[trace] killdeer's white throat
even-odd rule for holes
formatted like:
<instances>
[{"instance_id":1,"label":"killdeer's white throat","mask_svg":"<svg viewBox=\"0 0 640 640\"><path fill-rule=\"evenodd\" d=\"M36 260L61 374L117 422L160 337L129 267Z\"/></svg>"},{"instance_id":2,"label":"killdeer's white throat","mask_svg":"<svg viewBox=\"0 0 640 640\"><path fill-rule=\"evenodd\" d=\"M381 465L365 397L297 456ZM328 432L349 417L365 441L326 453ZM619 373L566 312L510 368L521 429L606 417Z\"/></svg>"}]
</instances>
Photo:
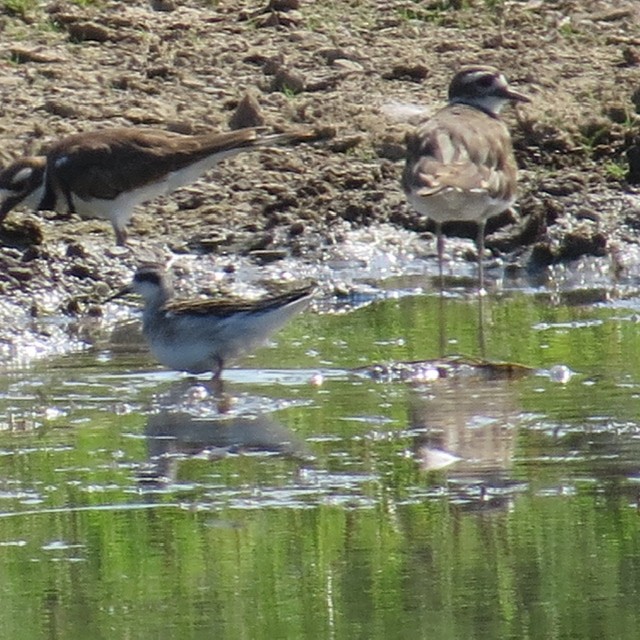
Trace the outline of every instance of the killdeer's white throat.
<instances>
[{"instance_id":1,"label":"killdeer's white throat","mask_svg":"<svg viewBox=\"0 0 640 640\"><path fill-rule=\"evenodd\" d=\"M214 380L219 379L223 367L230 361L260 345L272 334L284 325L292 316L305 308L310 302L315 286L309 285L284 293L249 302L211 299L199 300L174 300L172 287L160 265L146 263L138 268L131 283L110 299L129 293L139 293L144 299L143 322L143 333L154 356L166 367L195 374L212 372Z\"/></svg>"},{"instance_id":2,"label":"killdeer's white throat","mask_svg":"<svg viewBox=\"0 0 640 640\"><path fill-rule=\"evenodd\" d=\"M85 217L105 219L111 222L119 245L126 244L126 228L136 206L194 181L220 161L242 151L270 145L290 144L314 139L315 133L305 130L263 135L254 127L227 132L188 136L161 130L131 127L108 129L81 133L64 138L53 144L45 155L21 158L0 172L0 223L14 207L22 204L33 209L75 213Z\"/></svg>"},{"instance_id":3,"label":"killdeer's white throat","mask_svg":"<svg viewBox=\"0 0 640 640\"><path fill-rule=\"evenodd\" d=\"M494 68L485 66L472 66L461 69L453 78L449 86L448 105L417 127L407 138L407 158L402 180L402 186L410 203L418 212L435 221L440 278L442 284L444 242L442 232L442 223L449 221L475 221L478 225L477 246L479 270L479 288L483 291L483 276L484 228L487 220L509 208L516 199L517 169L509 131L499 117L500 110L509 102L529 102L529 97L510 88L504 75Z\"/></svg>"}]
</instances>

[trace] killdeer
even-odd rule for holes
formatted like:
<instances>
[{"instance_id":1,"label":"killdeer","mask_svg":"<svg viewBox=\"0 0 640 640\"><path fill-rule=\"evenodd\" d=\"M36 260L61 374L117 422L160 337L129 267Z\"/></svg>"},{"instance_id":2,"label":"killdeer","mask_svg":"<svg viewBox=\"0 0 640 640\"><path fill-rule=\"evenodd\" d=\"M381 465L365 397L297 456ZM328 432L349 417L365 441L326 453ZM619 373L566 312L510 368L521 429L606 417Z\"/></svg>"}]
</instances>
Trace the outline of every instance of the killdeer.
<instances>
[{"instance_id":1,"label":"killdeer","mask_svg":"<svg viewBox=\"0 0 640 640\"><path fill-rule=\"evenodd\" d=\"M143 322L143 333L154 356L164 365L169 368L194 374L212 372L214 380L219 380L224 364L261 344L273 333L283 326L292 316L305 308L311 299L315 286L309 285L281 294L249 302L207 299L199 300L174 300L172 287L161 266L152 263L141 265L137 270L130 285L126 286L108 300L130 293L138 293L144 299Z\"/></svg>"},{"instance_id":2,"label":"killdeer","mask_svg":"<svg viewBox=\"0 0 640 640\"><path fill-rule=\"evenodd\" d=\"M529 97L509 87L505 76L493 67L483 66L464 67L453 78L449 86L448 104L407 136L407 158L402 180L402 185L409 202L421 214L433 220L436 227L440 280L442 287L444 243L441 224L448 221L476 221L478 225L477 244L479 272L479 289L483 291L483 276L484 228L487 220L509 208L516 199L517 169L509 131L499 117L500 110L509 102L529 102Z\"/></svg>"},{"instance_id":3,"label":"killdeer","mask_svg":"<svg viewBox=\"0 0 640 640\"><path fill-rule=\"evenodd\" d=\"M56 142L45 155L21 158L0 172L0 223L14 207L22 204L33 209L77 213L83 217L98 218L111 221L118 246L126 243L126 228L136 206L194 181L220 161L242 151L269 145L289 144L314 139L315 134L307 130L261 136L258 129L248 128L228 132L188 136L161 130L141 128L114 128L71 135Z\"/></svg>"}]
</instances>

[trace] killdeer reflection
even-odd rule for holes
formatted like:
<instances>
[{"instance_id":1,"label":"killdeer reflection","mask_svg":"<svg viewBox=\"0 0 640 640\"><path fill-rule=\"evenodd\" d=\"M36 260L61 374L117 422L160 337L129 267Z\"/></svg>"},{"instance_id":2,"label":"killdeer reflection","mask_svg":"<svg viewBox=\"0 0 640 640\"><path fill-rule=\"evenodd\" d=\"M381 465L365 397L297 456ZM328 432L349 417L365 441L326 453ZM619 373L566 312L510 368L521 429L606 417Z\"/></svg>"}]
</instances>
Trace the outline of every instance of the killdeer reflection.
<instances>
[{"instance_id":1,"label":"killdeer reflection","mask_svg":"<svg viewBox=\"0 0 640 640\"><path fill-rule=\"evenodd\" d=\"M162 364L169 368L194 374L212 372L214 380L218 380L226 363L260 345L273 333L283 326L292 316L305 308L309 303L315 287L310 285L277 295L250 302L212 299L196 300L173 300L173 288L158 264L140 265L131 283L110 299L129 293L138 293L144 299L143 324L143 333L153 354Z\"/></svg>"},{"instance_id":2,"label":"killdeer reflection","mask_svg":"<svg viewBox=\"0 0 640 640\"><path fill-rule=\"evenodd\" d=\"M476 221L478 225L477 243L479 274L479 289L483 291L483 272L484 230L487 219L504 211L512 205L516 197L517 168L508 129L499 117L500 110L509 102L529 102L529 97L510 88L503 74L491 67L483 66L465 67L454 76L449 86L448 105L417 127L415 131L407 136L407 158L402 180L402 186L410 203L417 211L435 222L440 278L442 284L444 243L441 224L448 221Z\"/></svg>"},{"instance_id":3,"label":"killdeer reflection","mask_svg":"<svg viewBox=\"0 0 640 640\"><path fill-rule=\"evenodd\" d=\"M78 214L83 217L100 218L111 222L119 245L126 244L126 228L136 206L194 181L220 161L242 151L270 145L290 144L313 139L315 134L309 131L297 131L262 136L257 129L249 128L227 132L188 136L161 130L131 127L108 129L81 133L64 138L54 144L44 156L20 158L0 173L0 223L14 207L22 204L36 210L51 210Z\"/></svg>"}]
</instances>

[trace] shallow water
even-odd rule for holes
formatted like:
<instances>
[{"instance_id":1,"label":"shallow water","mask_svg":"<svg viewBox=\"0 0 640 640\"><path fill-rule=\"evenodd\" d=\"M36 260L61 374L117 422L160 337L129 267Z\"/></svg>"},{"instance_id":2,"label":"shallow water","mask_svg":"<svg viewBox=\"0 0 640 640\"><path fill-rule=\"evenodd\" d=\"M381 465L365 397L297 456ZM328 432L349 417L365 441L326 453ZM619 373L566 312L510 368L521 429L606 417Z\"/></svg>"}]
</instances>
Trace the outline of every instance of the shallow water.
<instances>
[{"instance_id":1,"label":"shallow water","mask_svg":"<svg viewBox=\"0 0 640 640\"><path fill-rule=\"evenodd\" d=\"M366 296L338 312L304 313L279 334L271 344L226 373L225 396L213 397L205 386L158 367L143 348L124 352L105 340L91 351L2 373L0 403L0 558L3 602L0 621L5 638L482 638L637 638L640 579L640 426L640 374L637 299L574 305L573 300L606 300L597 290L507 287L485 298L482 344L476 296L460 288L441 301L436 295L406 295L413 285L405 279L382 283L387 297ZM521 363L532 368L514 375L456 366L443 378L430 363L406 371L368 365L435 359L445 351Z\"/></svg>"}]
</instances>

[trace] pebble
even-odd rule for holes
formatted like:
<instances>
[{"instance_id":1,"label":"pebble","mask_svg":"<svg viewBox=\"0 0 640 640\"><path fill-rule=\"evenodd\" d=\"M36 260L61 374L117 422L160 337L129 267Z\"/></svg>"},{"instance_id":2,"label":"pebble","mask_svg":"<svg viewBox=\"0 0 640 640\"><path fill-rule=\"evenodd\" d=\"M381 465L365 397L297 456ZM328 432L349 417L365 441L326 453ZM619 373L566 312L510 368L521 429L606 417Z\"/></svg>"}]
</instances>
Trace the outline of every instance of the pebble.
<instances>
[{"instance_id":1,"label":"pebble","mask_svg":"<svg viewBox=\"0 0 640 640\"><path fill-rule=\"evenodd\" d=\"M72 22L66 26L70 39L74 41L86 41L105 42L113 38L107 28L92 22Z\"/></svg>"}]
</instances>

